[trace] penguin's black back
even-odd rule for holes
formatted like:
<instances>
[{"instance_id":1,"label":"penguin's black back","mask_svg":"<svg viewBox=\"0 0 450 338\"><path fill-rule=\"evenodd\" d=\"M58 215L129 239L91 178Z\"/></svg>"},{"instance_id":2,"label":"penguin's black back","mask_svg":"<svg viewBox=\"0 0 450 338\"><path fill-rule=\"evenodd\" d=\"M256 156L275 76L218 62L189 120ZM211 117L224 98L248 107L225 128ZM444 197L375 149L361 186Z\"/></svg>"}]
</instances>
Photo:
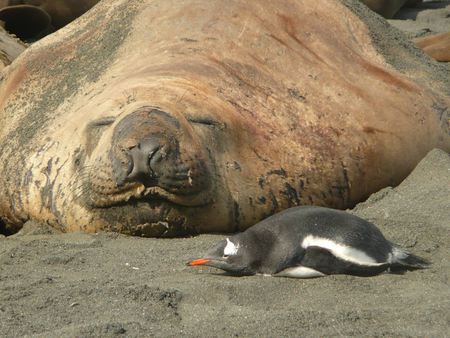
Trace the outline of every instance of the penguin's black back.
<instances>
[{"instance_id":1,"label":"penguin's black back","mask_svg":"<svg viewBox=\"0 0 450 338\"><path fill-rule=\"evenodd\" d=\"M388 256L392 251L392 245L383 235L375 225L365 220L344 211L314 206L302 206L288 209L272 216L249 228L246 232L248 236L260 237L262 233L266 237L271 237L275 244L272 243L273 248L267 248L263 251L272 250L291 255L295 253L307 235L331 240L334 242L365 252L379 263L386 262Z\"/></svg>"}]
</instances>

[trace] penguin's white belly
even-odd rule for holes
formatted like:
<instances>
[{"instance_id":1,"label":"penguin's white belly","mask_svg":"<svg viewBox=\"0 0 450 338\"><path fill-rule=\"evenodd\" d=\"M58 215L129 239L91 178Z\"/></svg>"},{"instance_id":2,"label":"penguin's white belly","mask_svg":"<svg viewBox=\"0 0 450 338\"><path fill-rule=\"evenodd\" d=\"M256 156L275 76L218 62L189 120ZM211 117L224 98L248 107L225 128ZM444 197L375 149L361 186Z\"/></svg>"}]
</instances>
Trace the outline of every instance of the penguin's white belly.
<instances>
[{"instance_id":1,"label":"penguin's white belly","mask_svg":"<svg viewBox=\"0 0 450 338\"><path fill-rule=\"evenodd\" d=\"M278 277L283 277L302 278L312 278L325 276L326 275L321 272L308 267L301 266L297 266L295 267L291 267L281 271L273 275L273 276Z\"/></svg>"}]
</instances>

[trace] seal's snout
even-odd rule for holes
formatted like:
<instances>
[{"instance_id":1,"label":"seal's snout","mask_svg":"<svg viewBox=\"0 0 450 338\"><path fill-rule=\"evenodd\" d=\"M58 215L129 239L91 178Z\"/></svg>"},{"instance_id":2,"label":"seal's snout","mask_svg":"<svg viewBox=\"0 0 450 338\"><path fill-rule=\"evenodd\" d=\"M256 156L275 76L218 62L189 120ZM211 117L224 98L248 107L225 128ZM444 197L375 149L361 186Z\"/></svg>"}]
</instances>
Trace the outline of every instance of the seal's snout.
<instances>
[{"instance_id":1,"label":"seal's snout","mask_svg":"<svg viewBox=\"0 0 450 338\"><path fill-rule=\"evenodd\" d=\"M118 186L122 186L127 183L141 183L148 187L156 186L159 178L164 170L164 161L172 161L166 156L171 153L172 148L177 147L177 142L175 139L176 130L180 127L178 121L168 113L149 107L143 107L143 108L127 116L116 126L113 138L115 149L111 155L117 184Z\"/></svg>"},{"instance_id":2,"label":"seal's snout","mask_svg":"<svg viewBox=\"0 0 450 338\"><path fill-rule=\"evenodd\" d=\"M185 198L182 203L186 204L194 196L204 195L194 203L204 203L208 199L206 193L210 191L211 178L208 160L204 150L195 140L196 136L189 127L188 122L175 115L150 107L143 107L138 110L125 116L115 127L112 137L112 146L109 156L113 169L113 177L118 188L126 190L128 185L132 189L136 188L136 183L141 184L147 188L157 188L169 194L177 200Z\"/></svg>"},{"instance_id":3,"label":"seal's snout","mask_svg":"<svg viewBox=\"0 0 450 338\"><path fill-rule=\"evenodd\" d=\"M155 168L162 157L161 152L161 146L158 138L151 138L149 139L145 139L129 151L129 159L128 172L126 177L126 181L131 182L137 181L142 183L147 186L151 186L156 183L157 175Z\"/></svg>"}]
</instances>

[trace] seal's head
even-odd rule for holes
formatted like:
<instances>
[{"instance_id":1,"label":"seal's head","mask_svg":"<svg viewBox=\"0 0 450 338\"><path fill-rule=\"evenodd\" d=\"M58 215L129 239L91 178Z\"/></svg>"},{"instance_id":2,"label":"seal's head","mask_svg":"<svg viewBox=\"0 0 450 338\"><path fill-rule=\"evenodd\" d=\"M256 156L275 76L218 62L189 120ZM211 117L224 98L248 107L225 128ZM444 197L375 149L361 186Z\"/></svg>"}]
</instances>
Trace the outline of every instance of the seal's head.
<instances>
[{"instance_id":1,"label":"seal's head","mask_svg":"<svg viewBox=\"0 0 450 338\"><path fill-rule=\"evenodd\" d=\"M180 204L191 205L207 203L207 197L196 202L199 194L207 195L211 183L207 156L191 131L183 127L179 121L168 113L155 108L143 107L121 120L114 130L111 149L109 155L112 163L115 182L119 187L129 183L133 185L138 183L156 192L159 190L167 192L167 195L173 194Z\"/></svg>"},{"instance_id":2,"label":"seal's head","mask_svg":"<svg viewBox=\"0 0 450 338\"><path fill-rule=\"evenodd\" d=\"M214 197L217 186L214 182L216 174L212 159L204 143L185 117L168 112L160 108L149 106L140 106L131 112L117 118L98 122L96 128L90 124L87 129L89 134L86 146L87 159L78 169L80 173L76 178L78 189L77 202L82 204L94 214L107 221L108 227L137 235L171 235L196 232L192 223L187 221L187 214L204 209L214 202ZM109 133L102 134L95 145L95 135L99 125L109 125Z\"/></svg>"}]
</instances>

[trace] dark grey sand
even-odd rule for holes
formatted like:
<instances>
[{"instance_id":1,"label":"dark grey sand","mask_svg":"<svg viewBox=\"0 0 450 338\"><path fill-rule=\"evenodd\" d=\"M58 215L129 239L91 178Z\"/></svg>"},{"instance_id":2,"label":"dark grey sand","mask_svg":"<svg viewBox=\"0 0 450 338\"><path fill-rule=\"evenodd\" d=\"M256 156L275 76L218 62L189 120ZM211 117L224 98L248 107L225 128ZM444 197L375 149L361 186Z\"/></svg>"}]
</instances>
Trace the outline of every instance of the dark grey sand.
<instances>
[{"instance_id":1,"label":"dark grey sand","mask_svg":"<svg viewBox=\"0 0 450 338\"><path fill-rule=\"evenodd\" d=\"M385 274L369 278L346 276L335 276L306 280L257 276L247 277L229 277L214 269L187 267L185 262L203 252L224 236L206 235L183 239L148 239L128 237L110 233L91 235L82 234L14 236L0 239L0 335L8 337L21 336L54 337L106 337L115 335L172 337L177 336L249 336L278 337L298 336L448 337L450 331L450 156L444 152L435 150L429 154L400 186L383 190L355 208L352 212L376 223L388 238L433 262L432 268L399 275Z\"/></svg>"},{"instance_id":2,"label":"dark grey sand","mask_svg":"<svg viewBox=\"0 0 450 338\"><path fill-rule=\"evenodd\" d=\"M224 236L206 235L183 239L144 239L104 233L95 235L77 234L43 234L47 229L32 229L8 238L0 236L0 336L11 337L33 336L40 337L100 337L121 336L136 337L225 336L302 337L307 336L450 337L450 155L437 150L429 154L398 188L387 188L371 196L368 201L357 206L352 212L377 224L387 238L432 261L431 269L398 275L386 274L369 278L346 276L331 276L318 279L302 280L256 276L239 278L226 276L214 269L185 267L185 262L199 255ZM388 54L394 40L402 41L394 30L374 33L374 38ZM423 56L438 84L449 83L450 76ZM402 65L401 58L388 60L398 68L410 69L415 65ZM373 20L383 20L374 16Z\"/></svg>"}]
</instances>

